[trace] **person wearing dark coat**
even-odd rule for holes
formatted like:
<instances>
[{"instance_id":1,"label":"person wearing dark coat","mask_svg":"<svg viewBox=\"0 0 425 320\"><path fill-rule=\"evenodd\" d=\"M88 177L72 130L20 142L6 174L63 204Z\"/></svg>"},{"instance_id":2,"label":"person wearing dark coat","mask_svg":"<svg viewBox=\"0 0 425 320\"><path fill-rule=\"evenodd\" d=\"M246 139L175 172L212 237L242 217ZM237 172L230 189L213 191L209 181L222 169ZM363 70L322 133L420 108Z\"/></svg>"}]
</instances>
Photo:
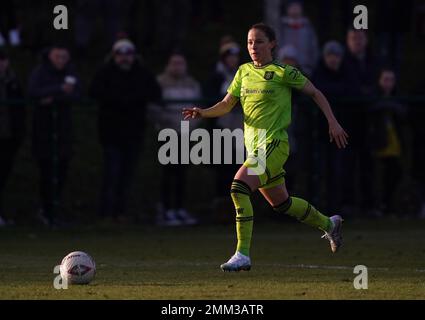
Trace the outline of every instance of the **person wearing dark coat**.
<instances>
[{"instance_id":1,"label":"person wearing dark coat","mask_svg":"<svg viewBox=\"0 0 425 320\"><path fill-rule=\"evenodd\" d=\"M396 193L402 179L404 170L402 161L406 154L408 140L407 135L408 121L408 107L399 100L396 96L396 88L397 80L395 71L389 68L385 68L381 70L378 81L377 96L377 101L370 108L370 117L368 135L371 140L370 146L372 154L380 170L381 174L376 174L376 180L380 187L381 192L378 197L380 204L380 211L386 215L396 213L395 203Z\"/></svg>"},{"instance_id":2,"label":"person wearing dark coat","mask_svg":"<svg viewBox=\"0 0 425 320\"><path fill-rule=\"evenodd\" d=\"M341 44L336 41L328 41L323 48L323 55L316 68L312 76L312 80L321 91L327 96L334 109L335 115L340 119L343 124L347 123L345 105L342 100L345 96L352 96L356 94L356 79L354 79L342 63L344 55L344 50ZM329 143L329 138L327 134L327 123L325 119L321 117L318 120L319 142L318 147L320 151L320 168L319 172L324 172L327 176L320 179L326 181L326 205L328 211L335 211L342 206L342 190L347 188L340 187L352 182L343 180L344 167L343 154L346 150L339 150Z\"/></svg>"},{"instance_id":3,"label":"person wearing dark coat","mask_svg":"<svg viewBox=\"0 0 425 320\"><path fill-rule=\"evenodd\" d=\"M231 36L225 36L222 40L219 52L219 58L204 88L206 98L214 100L221 99L227 94L227 90L231 83L238 69L240 62L240 46L235 42ZM228 197L227 187L232 181L234 176L234 172L238 170L239 164L224 164L224 159L220 164L216 164L211 167L214 171L215 183L215 193L212 208L219 220L225 221L229 218L228 211L231 210L233 205ZM222 118L209 119L207 123L209 130L217 129L227 129L234 130L243 128L243 117L241 108L233 108L231 113ZM236 155L236 148L232 147L233 155Z\"/></svg>"},{"instance_id":4,"label":"person wearing dark coat","mask_svg":"<svg viewBox=\"0 0 425 320\"><path fill-rule=\"evenodd\" d=\"M25 105L22 100L23 96L21 86L9 64L9 59L6 53L2 51L0 53L0 151L1 154L0 159L0 227L8 224L4 215L3 200L3 193L14 164L16 156L25 136L25 128L26 114Z\"/></svg>"},{"instance_id":5,"label":"person wearing dark coat","mask_svg":"<svg viewBox=\"0 0 425 320\"><path fill-rule=\"evenodd\" d=\"M43 53L43 62L33 70L29 78L28 91L29 97L34 101L32 141L32 152L37 162L40 174L40 189L42 205L38 218L44 224L48 225L57 224L58 212L60 200L72 154L73 129L71 107L72 103L77 101L81 95L80 82L75 70L70 61L70 54L67 48L60 45L54 45Z\"/></svg>"},{"instance_id":6,"label":"person wearing dark coat","mask_svg":"<svg viewBox=\"0 0 425 320\"><path fill-rule=\"evenodd\" d=\"M347 51L343 61L343 67L346 68L350 76L354 80L351 88L357 92L353 97L357 100L347 101L346 105L347 109L343 122L347 131L351 137L350 147L344 153L344 180L347 181L346 188L343 192L344 200L345 205L343 209L348 215L361 213L366 216L379 216L379 212L375 192L373 188L374 164L369 145L370 141L367 135L369 109L371 102L371 98L374 94L377 75L379 69L379 65L378 61L368 48L368 38L365 30L350 29L347 33ZM356 186L356 181L359 181L359 187ZM358 195L356 191L358 188L360 191Z\"/></svg>"},{"instance_id":7,"label":"person wearing dark coat","mask_svg":"<svg viewBox=\"0 0 425 320\"><path fill-rule=\"evenodd\" d=\"M126 204L131 182L135 172L144 137L146 109L149 102L157 102L161 100L161 90L154 75L137 59L134 44L127 39L121 39L114 44L111 57L97 72L91 85L90 94L98 103L99 108L98 119L98 131L100 143L103 149L104 166L102 187L100 197L99 216L105 219L116 219L122 222L128 220Z\"/></svg>"}]
</instances>

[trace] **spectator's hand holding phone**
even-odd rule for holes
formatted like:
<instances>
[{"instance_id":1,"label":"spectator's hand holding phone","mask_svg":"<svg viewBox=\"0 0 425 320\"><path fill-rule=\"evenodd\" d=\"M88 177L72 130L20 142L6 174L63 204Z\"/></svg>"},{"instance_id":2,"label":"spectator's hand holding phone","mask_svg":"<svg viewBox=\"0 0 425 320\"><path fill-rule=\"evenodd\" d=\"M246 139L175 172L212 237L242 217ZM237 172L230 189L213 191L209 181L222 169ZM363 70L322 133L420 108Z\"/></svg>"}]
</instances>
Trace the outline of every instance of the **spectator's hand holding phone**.
<instances>
[{"instance_id":1,"label":"spectator's hand holding phone","mask_svg":"<svg viewBox=\"0 0 425 320\"><path fill-rule=\"evenodd\" d=\"M72 76L67 76L63 85L62 84L62 89L65 93L66 94L71 94L73 93L76 82L76 78Z\"/></svg>"}]
</instances>

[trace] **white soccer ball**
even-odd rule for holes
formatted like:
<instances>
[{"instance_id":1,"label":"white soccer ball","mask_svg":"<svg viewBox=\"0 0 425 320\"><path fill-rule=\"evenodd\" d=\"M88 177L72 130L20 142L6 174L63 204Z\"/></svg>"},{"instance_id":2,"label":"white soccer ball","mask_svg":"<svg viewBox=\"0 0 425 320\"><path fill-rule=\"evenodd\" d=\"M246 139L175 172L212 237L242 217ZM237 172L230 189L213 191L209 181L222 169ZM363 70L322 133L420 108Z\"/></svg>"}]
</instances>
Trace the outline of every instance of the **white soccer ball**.
<instances>
[{"instance_id":1,"label":"white soccer ball","mask_svg":"<svg viewBox=\"0 0 425 320\"><path fill-rule=\"evenodd\" d=\"M70 253L64 257L61 263L60 270L60 274L63 280L70 284L86 284L90 283L93 279L95 275L96 271L96 267L95 262L91 256L84 252L80 251L76 251Z\"/></svg>"}]
</instances>

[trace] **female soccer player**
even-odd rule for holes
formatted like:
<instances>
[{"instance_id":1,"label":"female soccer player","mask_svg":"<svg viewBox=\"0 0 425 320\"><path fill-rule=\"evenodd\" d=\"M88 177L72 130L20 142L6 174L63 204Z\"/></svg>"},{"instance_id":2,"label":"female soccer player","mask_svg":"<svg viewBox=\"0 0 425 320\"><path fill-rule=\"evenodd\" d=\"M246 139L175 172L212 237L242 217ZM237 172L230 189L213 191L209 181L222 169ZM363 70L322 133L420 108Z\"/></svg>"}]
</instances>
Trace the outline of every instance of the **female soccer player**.
<instances>
[{"instance_id":1,"label":"female soccer player","mask_svg":"<svg viewBox=\"0 0 425 320\"><path fill-rule=\"evenodd\" d=\"M336 252L342 243L341 231L342 219L339 215L328 217L321 213L305 200L289 196L284 181L284 165L289 155L289 148L287 131L291 118L291 91L293 87L312 97L328 120L330 141L334 141L339 148L345 148L348 136L336 119L326 98L302 73L295 68L275 62L273 55L277 44L274 29L262 23L252 25L248 33L247 46L252 62L240 66L223 100L209 109L191 108L184 108L182 112L184 119L221 117L230 111L240 99L244 114L244 139L248 155L246 160L235 175L230 192L236 211L237 246L236 253L225 263L220 266L223 271L251 270L251 261L249 254L253 225L253 210L250 199L250 194L258 189L277 213L285 213L325 232L323 237L329 239L332 252Z\"/></svg>"}]
</instances>

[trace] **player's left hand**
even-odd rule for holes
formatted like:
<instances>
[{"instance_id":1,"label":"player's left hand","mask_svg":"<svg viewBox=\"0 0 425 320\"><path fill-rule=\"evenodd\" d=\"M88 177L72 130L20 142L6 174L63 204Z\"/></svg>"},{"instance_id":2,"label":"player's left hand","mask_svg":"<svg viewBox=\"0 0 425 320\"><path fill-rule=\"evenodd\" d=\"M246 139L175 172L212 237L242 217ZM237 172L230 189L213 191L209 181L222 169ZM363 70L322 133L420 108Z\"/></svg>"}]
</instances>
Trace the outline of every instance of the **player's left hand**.
<instances>
[{"instance_id":1,"label":"player's left hand","mask_svg":"<svg viewBox=\"0 0 425 320\"><path fill-rule=\"evenodd\" d=\"M347 133L345 131L336 120L333 122L329 123L329 132L330 140L331 144L334 140L338 148L345 148L348 144L347 138L349 137Z\"/></svg>"}]
</instances>

